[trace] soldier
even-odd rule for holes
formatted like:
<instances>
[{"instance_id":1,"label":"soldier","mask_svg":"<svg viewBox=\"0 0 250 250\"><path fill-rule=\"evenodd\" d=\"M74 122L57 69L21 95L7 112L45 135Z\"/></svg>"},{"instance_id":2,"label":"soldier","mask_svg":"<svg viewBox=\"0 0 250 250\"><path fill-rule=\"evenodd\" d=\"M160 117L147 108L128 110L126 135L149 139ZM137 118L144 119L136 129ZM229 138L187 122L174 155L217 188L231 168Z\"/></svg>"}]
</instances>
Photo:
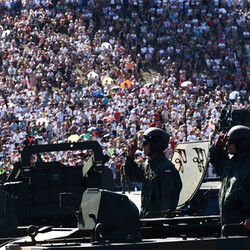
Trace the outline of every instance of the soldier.
<instances>
[{"instance_id":1,"label":"soldier","mask_svg":"<svg viewBox=\"0 0 250 250\"><path fill-rule=\"evenodd\" d=\"M164 151L168 146L169 136L163 129L153 127L146 130L143 135L143 150L148 159L142 164L135 162L134 157L137 147L137 140L135 139L133 143L131 143L128 151L128 155L125 164L125 174L129 177L131 181L142 182L141 205L141 217L162 217L167 215L169 211L175 211L178 204L179 196L182 186L181 180L178 172L172 163L164 156Z\"/></svg>"},{"instance_id":2,"label":"soldier","mask_svg":"<svg viewBox=\"0 0 250 250\"><path fill-rule=\"evenodd\" d=\"M7 176L6 171L3 165L3 162L0 162L0 184L1 184L5 183Z\"/></svg>"},{"instance_id":3,"label":"soldier","mask_svg":"<svg viewBox=\"0 0 250 250\"><path fill-rule=\"evenodd\" d=\"M228 133L220 134L215 144L210 147L210 161L213 165L218 175L222 176L222 182L219 197L219 201L222 225L228 224L239 223L243 224L245 228L250 229L250 128L240 125L238 125L231 128ZM249 234L250 232L245 230L245 232L236 232L236 234ZM231 158L228 154L232 156Z\"/></svg>"},{"instance_id":4,"label":"soldier","mask_svg":"<svg viewBox=\"0 0 250 250\"><path fill-rule=\"evenodd\" d=\"M121 164L120 171L122 189L122 193L125 194L126 186L126 182L128 187L128 191L130 194L131 190L131 182L129 178L125 175L124 165L124 161L123 157L121 157L120 164Z\"/></svg>"}]
</instances>

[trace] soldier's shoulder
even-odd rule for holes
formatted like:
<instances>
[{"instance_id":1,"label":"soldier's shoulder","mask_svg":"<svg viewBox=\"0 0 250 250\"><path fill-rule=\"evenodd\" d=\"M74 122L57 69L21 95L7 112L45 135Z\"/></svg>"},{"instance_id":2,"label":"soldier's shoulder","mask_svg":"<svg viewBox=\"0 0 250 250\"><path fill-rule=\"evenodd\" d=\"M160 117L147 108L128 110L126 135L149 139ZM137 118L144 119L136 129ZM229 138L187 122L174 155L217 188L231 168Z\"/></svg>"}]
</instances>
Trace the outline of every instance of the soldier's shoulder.
<instances>
[{"instance_id":1,"label":"soldier's shoulder","mask_svg":"<svg viewBox=\"0 0 250 250\"><path fill-rule=\"evenodd\" d=\"M163 164L161 164L161 170L163 171L168 169L175 170L176 170L175 166L169 159L165 158Z\"/></svg>"}]
</instances>

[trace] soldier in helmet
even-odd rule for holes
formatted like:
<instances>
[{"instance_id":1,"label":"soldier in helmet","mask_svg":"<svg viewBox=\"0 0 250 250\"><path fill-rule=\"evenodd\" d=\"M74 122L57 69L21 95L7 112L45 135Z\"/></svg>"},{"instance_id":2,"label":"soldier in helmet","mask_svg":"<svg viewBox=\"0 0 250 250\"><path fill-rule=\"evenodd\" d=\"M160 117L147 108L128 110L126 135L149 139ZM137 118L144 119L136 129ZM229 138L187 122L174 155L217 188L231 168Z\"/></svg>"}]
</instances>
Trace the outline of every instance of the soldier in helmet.
<instances>
[{"instance_id":1,"label":"soldier in helmet","mask_svg":"<svg viewBox=\"0 0 250 250\"><path fill-rule=\"evenodd\" d=\"M219 197L219 201L222 225L228 224L241 223L245 228L250 229L250 128L240 125L238 125L231 128L228 133L220 134L215 144L210 147L210 161L213 165L218 175L222 176L222 182ZM243 232L236 232L236 234L249 234L250 230L242 230Z\"/></svg>"},{"instance_id":2,"label":"soldier in helmet","mask_svg":"<svg viewBox=\"0 0 250 250\"><path fill-rule=\"evenodd\" d=\"M175 211L178 204L179 196L182 186L181 180L178 172L172 163L164 156L164 150L168 147L169 135L163 130L159 128L151 127L144 132L143 137L143 150L148 159L142 164L135 162L134 157L137 147L137 140L135 139L133 143L131 143L128 151L128 155L125 164L125 174L133 181L140 182L142 183L141 204L141 217L161 217L166 216L168 211Z\"/></svg>"}]
</instances>

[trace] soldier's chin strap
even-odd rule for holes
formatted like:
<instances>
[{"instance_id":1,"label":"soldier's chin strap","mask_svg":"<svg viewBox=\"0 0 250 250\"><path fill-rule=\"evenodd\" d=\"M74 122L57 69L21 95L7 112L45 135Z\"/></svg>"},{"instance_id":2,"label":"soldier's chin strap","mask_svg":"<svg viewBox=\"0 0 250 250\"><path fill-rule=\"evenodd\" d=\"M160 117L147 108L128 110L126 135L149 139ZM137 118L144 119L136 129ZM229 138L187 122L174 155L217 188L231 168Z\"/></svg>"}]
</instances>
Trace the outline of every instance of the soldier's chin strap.
<instances>
[{"instance_id":1,"label":"soldier's chin strap","mask_svg":"<svg viewBox=\"0 0 250 250\"><path fill-rule=\"evenodd\" d=\"M248 152L237 152L234 154L235 158L240 158L245 156Z\"/></svg>"}]
</instances>

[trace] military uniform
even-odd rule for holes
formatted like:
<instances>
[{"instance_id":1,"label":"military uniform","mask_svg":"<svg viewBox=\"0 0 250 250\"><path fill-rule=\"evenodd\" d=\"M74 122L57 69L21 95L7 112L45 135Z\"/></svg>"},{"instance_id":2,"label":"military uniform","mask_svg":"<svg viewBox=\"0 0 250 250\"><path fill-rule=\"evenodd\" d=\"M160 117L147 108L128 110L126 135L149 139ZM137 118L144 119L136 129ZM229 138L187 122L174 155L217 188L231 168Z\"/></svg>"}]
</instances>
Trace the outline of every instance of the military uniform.
<instances>
[{"instance_id":1,"label":"military uniform","mask_svg":"<svg viewBox=\"0 0 250 250\"><path fill-rule=\"evenodd\" d=\"M210 149L210 161L213 165L218 175L222 176L222 182L220 191L219 196L219 202L222 224L239 223L250 217L250 153L248 153L244 156L240 158L236 158L234 155L231 159L228 156L227 151L221 146L213 145Z\"/></svg>"},{"instance_id":2,"label":"military uniform","mask_svg":"<svg viewBox=\"0 0 250 250\"><path fill-rule=\"evenodd\" d=\"M179 196L182 186L181 180L178 172L172 163L165 157L164 153L159 153L159 154L147 161L143 164L139 164L134 161L134 158L127 157L125 165L125 174L129 177L131 181L140 182L142 183L141 206L141 217L162 217L162 212L168 210L175 211L178 204ZM152 213L148 216L146 215L150 212Z\"/></svg>"}]
</instances>

